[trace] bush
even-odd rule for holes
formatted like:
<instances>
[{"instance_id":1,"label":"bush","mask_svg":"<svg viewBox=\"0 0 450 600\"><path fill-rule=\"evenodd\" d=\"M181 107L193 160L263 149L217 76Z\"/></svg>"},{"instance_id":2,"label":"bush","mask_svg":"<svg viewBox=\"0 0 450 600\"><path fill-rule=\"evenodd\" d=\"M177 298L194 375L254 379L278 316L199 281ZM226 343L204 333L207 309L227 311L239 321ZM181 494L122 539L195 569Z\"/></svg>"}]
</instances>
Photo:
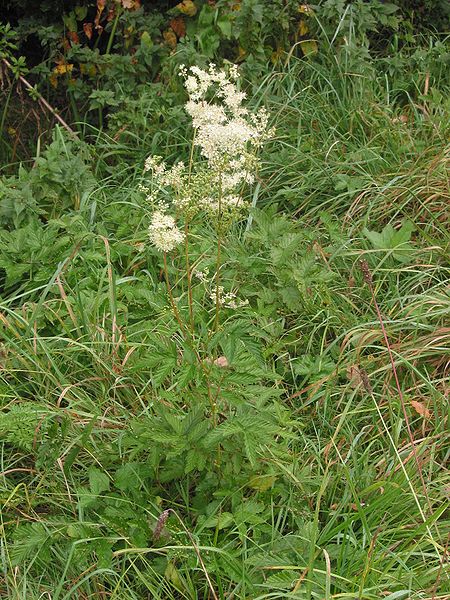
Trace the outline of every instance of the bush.
<instances>
[{"instance_id":1,"label":"bush","mask_svg":"<svg viewBox=\"0 0 450 600\"><path fill-rule=\"evenodd\" d=\"M434 31L444 33L450 33L450 4L445 0L396 0L396 4L411 24L413 31Z\"/></svg>"}]
</instances>

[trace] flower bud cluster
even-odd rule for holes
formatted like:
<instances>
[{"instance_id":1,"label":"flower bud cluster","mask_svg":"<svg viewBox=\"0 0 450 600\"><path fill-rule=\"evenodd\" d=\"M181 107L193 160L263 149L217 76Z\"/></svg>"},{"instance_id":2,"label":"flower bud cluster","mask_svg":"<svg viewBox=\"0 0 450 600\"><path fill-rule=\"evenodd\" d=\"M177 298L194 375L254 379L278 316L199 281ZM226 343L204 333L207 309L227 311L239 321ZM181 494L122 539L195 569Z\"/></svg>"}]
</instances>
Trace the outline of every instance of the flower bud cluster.
<instances>
[{"instance_id":1,"label":"flower bud cluster","mask_svg":"<svg viewBox=\"0 0 450 600\"><path fill-rule=\"evenodd\" d=\"M219 301L219 305L228 308L234 309L241 308L248 305L249 303L248 299L242 300L238 300L236 293L231 291L227 292L225 291L223 286L213 286L211 290L210 297L211 300L216 301L217 297Z\"/></svg>"}]
</instances>

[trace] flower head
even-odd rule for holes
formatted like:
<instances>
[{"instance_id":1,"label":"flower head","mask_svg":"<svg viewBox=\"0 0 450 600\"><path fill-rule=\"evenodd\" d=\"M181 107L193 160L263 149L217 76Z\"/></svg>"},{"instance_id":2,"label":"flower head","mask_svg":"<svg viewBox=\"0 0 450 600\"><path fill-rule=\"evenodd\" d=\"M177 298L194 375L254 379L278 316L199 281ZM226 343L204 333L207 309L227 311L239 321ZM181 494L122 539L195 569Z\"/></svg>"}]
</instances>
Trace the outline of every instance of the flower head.
<instances>
[{"instance_id":1,"label":"flower head","mask_svg":"<svg viewBox=\"0 0 450 600\"><path fill-rule=\"evenodd\" d=\"M153 212L151 223L149 227L149 237L152 244L159 250L164 252L168 252L174 249L178 245L184 241L184 233L180 231L176 225L173 217L160 211Z\"/></svg>"},{"instance_id":2,"label":"flower head","mask_svg":"<svg viewBox=\"0 0 450 600\"><path fill-rule=\"evenodd\" d=\"M259 149L272 133L268 124L269 116L264 108L254 111L245 106L246 94L238 88L238 68L232 65L227 72L211 64L206 70L196 66L189 67L181 66L180 71L188 96L185 108L191 119L195 132L193 144L200 150L201 159L186 165L181 161L169 166L158 156L149 156L145 162L144 172L152 176L147 186L140 186L147 200L156 211L156 224L152 222L150 229L151 238L159 249L175 244L183 236L174 223L170 226L167 214L171 208L189 222L198 211L204 211L211 219L226 223L230 222L249 206L242 196L245 186L253 183L260 164L258 156Z\"/></svg>"},{"instance_id":3,"label":"flower head","mask_svg":"<svg viewBox=\"0 0 450 600\"><path fill-rule=\"evenodd\" d=\"M182 67L181 72L189 98L185 108L192 119L193 125L196 130L195 144L200 147L201 153L208 161L210 168L223 170L229 161L240 160L249 150L258 148L267 137L272 133L268 127L268 114L263 108L252 114L243 104L247 94L238 90L236 83L237 75L237 68L231 69L228 75L223 71L218 71L214 65L210 65L208 70L203 70L195 66L188 71L186 67Z\"/></svg>"},{"instance_id":4,"label":"flower head","mask_svg":"<svg viewBox=\"0 0 450 600\"><path fill-rule=\"evenodd\" d=\"M162 159L162 157L158 156L149 156L146 160L144 166L144 173L152 170L152 174L156 177L161 176L166 170L166 166Z\"/></svg>"}]
</instances>

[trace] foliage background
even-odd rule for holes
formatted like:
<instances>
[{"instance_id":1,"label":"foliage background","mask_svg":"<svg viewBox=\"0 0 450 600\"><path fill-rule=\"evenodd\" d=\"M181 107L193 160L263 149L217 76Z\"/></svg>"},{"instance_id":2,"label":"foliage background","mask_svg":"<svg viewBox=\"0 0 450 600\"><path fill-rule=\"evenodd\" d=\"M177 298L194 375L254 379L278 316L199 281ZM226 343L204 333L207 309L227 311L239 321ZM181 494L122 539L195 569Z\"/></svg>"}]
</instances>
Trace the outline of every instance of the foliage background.
<instances>
[{"instance_id":1,"label":"foliage background","mask_svg":"<svg viewBox=\"0 0 450 600\"><path fill-rule=\"evenodd\" d=\"M448 24L444 3L323 2L311 7L297 3L247 0L235 2L112 3L63 3L4 2L0 49L13 68L2 67L0 214L0 407L1 595L8 598L211 598L231 598L413 598L445 598L450 594L446 561L448 525L449 205L448 146L450 118ZM148 213L140 188L145 157L158 153L171 162L188 156L191 131L183 107L185 97L176 75L180 63L201 64L238 61L251 106L268 109L277 133L262 155L263 169L249 196L253 211L230 231L223 248L225 285L250 301L245 309L225 313L220 333L210 336L212 314L202 282L195 283L196 329L203 358L209 360L208 382L170 309L159 255L147 245ZM201 222L194 233L192 261L199 269L214 268L213 231ZM168 266L180 312L188 320L184 257L175 255ZM208 401L208 384L220 391L219 425L212 423ZM41 93L76 135L55 124L54 114L37 101ZM359 266L365 260L374 280L371 287ZM22 74L36 88L30 97L18 76ZM94 32L97 14L103 33Z\"/></svg>"}]
</instances>

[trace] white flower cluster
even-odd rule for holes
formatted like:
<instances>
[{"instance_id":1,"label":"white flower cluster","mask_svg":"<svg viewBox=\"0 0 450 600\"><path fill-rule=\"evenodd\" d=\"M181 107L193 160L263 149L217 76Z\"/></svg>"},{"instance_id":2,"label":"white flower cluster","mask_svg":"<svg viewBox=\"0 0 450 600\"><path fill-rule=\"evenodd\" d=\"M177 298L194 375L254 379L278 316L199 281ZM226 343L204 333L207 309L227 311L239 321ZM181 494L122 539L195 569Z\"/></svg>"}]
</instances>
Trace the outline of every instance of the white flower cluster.
<instances>
[{"instance_id":1,"label":"white flower cluster","mask_svg":"<svg viewBox=\"0 0 450 600\"><path fill-rule=\"evenodd\" d=\"M209 298L215 303L217 299L217 290L219 291L218 295L219 305L228 308L235 309L249 305L249 300L239 300L236 293L232 291L226 292L223 286L211 285L211 280L208 267L203 270L204 271L194 270L193 273L205 287L207 290L209 287Z\"/></svg>"},{"instance_id":2,"label":"white flower cluster","mask_svg":"<svg viewBox=\"0 0 450 600\"><path fill-rule=\"evenodd\" d=\"M245 93L239 91L236 85L238 74L237 67L233 66L228 76L211 64L207 71L195 66L188 69L182 65L180 72L184 79L189 98L185 109L191 117L196 132L195 144L200 147L202 155L207 159L209 168L219 173L226 182L226 189L234 188L242 182L250 183L254 180L251 171L255 167L254 160L255 150L260 147L265 140L272 135L273 131L268 129L268 115L264 108L253 114L242 104L246 97Z\"/></svg>"},{"instance_id":3,"label":"white flower cluster","mask_svg":"<svg viewBox=\"0 0 450 600\"><path fill-rule=\"evenodd\" d=\"M184 241L184 233L180 231L176 225L173 217L160 211L153 212L151 223L149 227L149 237L152 244L159 250L164 252L168 252L174 249L178 245Z\"/></svg>"},{"instance_id":4,"label":"white flower cluster","mask_svg":"<svg viewBox=\"0 0 450 600\"><path fill-rule=\"evenodd\" d=\"M207 267L202 271L194 270L193 273L202 283L207 284L209 280L209 270Z\"/></svg>"},{"instance_id":5,"label":"white flower cluster","mask_svg":"<svg viewBox=\"0 0 450 600\"><path fill-rule=\"evenodd\" d=\"M208 212L216 213L220 210L223 212L227 211L231 212L235 212L243 206L244 202L241 196L229 194L225 194L221 199L219 207L219 199L213 196L203 196L199 201L198 206L204 210Z\"/></svg>"},{"instance_id":6,"label":"white flower cluster","mask_svg":"<svg viewBox=\"0 0 450 600\"><path fill-rule=\"evenodd\" d=\"M156 156L149 156L146 160L144 166L144 172L152 171L153 175L157 177L163 173L166 169L166 165L163 161L162 157Z\"/></svg>"},{"instance_id":7,"label":"white flower cluster","mask_svg":"<svg viewBox=\"0 0 450 600\"><path fill-rule=\"evenodd\" d=\"M161 156L150 156L145 160L144 173L151 171L153 177L160 186L177 188L181 185L186 171L186 167L183 161L180 161L168 169Z\"/></svg>"},{"instance_id":8,"label":"white flower cluster","mask_svg":"<svg viewBox=\"0 0 450 600\"><path fill-rule=\"evenodd\" d=\"M217 289L218 293L219 305L225 307L229 308L234 309L240 308L249 304L248 299L244 300L238 300L236 293L232 292L225 292L223 285L218 287L213 286L210 295L210 299L215 302L217 298Z\"/></svg>"},{"instance_id":9,"label":"white flower cluster","mask_svg":"<svg viewBox=\"0 0 450 600\"><path fill-rule=\"evenodd\" d=\"M150 238L159 249L167 251L183 240L183 235L176 227L173 218L166 216L170 209L175 209L176 213L189 220L199 211L204 211L220 223L222 219L229 220L246 205L242 197L242 189L244 185L252 184L259 165L257 153L263 142L274 133L268 127L268 115L264 108L253 113L243 105L246 95L237 88L238 68L232 65L228 73L217 69L214 64L205 70L195 66L188 69L183 66L180 70L189 98L185 107L192 120L195 133L193 144L200 148L200 154L205 160L186 166L181 160L169 168L160 156L150 156L145 160L144 173L151 173L150 185L141 185L140 188L156 212L150 227Z\"/></svg>"}]
</instances>

